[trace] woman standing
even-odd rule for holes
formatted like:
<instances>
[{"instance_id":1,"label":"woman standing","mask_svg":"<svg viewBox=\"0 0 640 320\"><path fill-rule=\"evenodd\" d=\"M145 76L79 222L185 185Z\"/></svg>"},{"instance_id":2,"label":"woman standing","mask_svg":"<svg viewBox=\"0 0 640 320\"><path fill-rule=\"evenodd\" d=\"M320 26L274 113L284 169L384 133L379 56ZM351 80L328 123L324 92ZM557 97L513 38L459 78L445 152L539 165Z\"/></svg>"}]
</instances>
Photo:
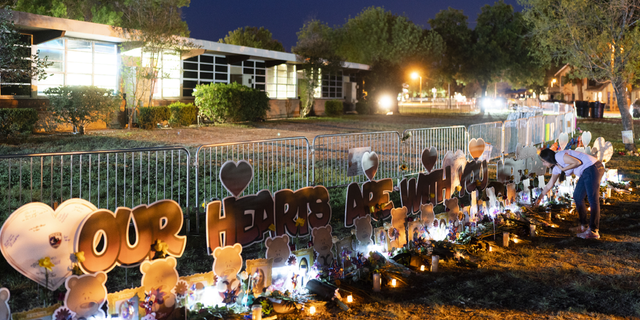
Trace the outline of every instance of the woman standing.
<instances>
[{"instance_id":1,"label":"woman standing","mask_svg":"<svg viewBox=\"0 0 640 320\"><path fill-rule=\"evenodd\" d=\"M540 196L535 203L537 207L544 195L548 193L560 177L560 182L564 181L566 174L574 174L580 177L575 186L573 196L579 216L580 221L580 225L577 236L584 239L599 239L599 221L600 217L599 196L599 187L604 171L602 163L592 156L581 152L570 150L566 150L555 152L550 149L545 149L540 152L540 157L547 168L553 168L551 179L544 188ZM587 212L584 199L588 196L590 207L590 221L587 223Z\"/></svg>"}]
</instances>

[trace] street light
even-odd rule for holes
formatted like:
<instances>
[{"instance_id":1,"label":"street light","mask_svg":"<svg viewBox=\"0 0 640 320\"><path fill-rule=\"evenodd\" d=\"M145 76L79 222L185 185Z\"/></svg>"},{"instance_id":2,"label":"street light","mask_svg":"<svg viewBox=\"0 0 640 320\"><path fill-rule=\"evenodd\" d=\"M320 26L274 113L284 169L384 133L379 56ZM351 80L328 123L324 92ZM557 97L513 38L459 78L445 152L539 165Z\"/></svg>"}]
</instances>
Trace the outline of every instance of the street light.
<instances>
[{"instance_id":1,"label":"street light","mask_svg":"<svg viewBox=\"0 0 640 320\"><path fill-rule=\"evenodd\" d=\"M414 72L411 74L411 78L415 80L415 79L419 78L420 84L419 86L420 90L420 103L422 103L422 79L420 75L416 72Z\"/></svg>"}]
</instances>

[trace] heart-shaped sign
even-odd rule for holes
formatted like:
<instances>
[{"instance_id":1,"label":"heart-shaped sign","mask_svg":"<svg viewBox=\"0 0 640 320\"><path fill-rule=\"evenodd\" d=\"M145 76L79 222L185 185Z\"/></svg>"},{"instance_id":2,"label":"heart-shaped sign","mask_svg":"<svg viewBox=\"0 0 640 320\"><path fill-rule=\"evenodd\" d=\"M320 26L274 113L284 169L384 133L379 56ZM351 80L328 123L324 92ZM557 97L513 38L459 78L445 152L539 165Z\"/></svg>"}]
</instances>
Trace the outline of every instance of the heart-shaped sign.
<instances>
[{"instance_id":1,"label":"heart-shaped sign","mask_svg":"<svg viewBox=\"0 0 640 320\"><path fill-rule=\"evenodd\" d=\"M483 153L485 149L485 142L482 138L474 139L476 138L469 140L469 144L468 146L470 155L475 159L478 159Z\"/></svg>"},{"instance_id":2,"label":"heart-shaped sign","mask_svg":"<svg viewBox=\"0 0 640 320\"><path fill-rule=\"evenodd\" d=\"M220 171L220 180L223 186L233 195L237 197L243 192L252 180L253 176L253 168L247 161L243 160L237 162L229 160L223 164Z\"/></svg>"},{"instance_id":3,"label":"heart-shaped sign","mask_svg":"<svg viewBox=\"0 0 640 320\"><path fill-rule=\"evenodd\" d=\"M584 147L588 147L591 140L592 136L590 131L585 131L582 133L581 140Z\"/></svg>"},{"instance_id":4,"label":"heart-shaped sign","mask_svg":"<svg viewBox=\"0 0 640 320\"><path fill-rule=\"evenodd\" d=\"M83 199L69 199L61 204L55 211L45 203L35 202L24 205L13 212L3 225L0 231L0 249L5 258L16 270L37 283L48 288L53 291L59 287L72 272L73 264L71 257L73 253L73 242L75 234L79 225L86 216L97 209L94 205ZM39 260L48 257L53 266L50 271L45 272L46 268L39 266ZM46 278L48 272L48 284Z\"/></svg>"},{"instance_id":5,"label":"heart-shaped sign","mask_svg":"<svg viewBox=\"0 0 640 320\"><path fill-rule=\"evenodd\" d=\"M373 181L379 165L379 160L378 155L374 152L364 152L362 156L362 167L363 169L365 174L369 180Z\"/></svg>"},{"instance_id":6,"label":"heart-shaped sign","mask_svg":"<svg viewBox=\"0 0 640 320\"><path fill-rule=\"evenodd\" d=\"M427 172L431 172L431 171L435 165L437 160L438 160L438 155L436 147L432 147L424 149L421 156L422 163Z\"/></svg>"},{"instance_id":7,"label":"heart-shaped sign","mask_svg":"<svg viewBox=\"0 0 640 320\"><path fill-rule=\"evenodd\" d=\"M560 149L560 150L564 150L569 141L569 138L567 133L561 133L558 138L558 142Z\"/></svg>"},{"instance_id":8,"label":"heart-shaped sign","mask_svg":"<svg viewBox=\"0 0 640 320\"><path fill-rule=\"evenodd\" d=\"M592 153L596 158L602 162L608 162L611 158L613 154L613 147L611 142L607 141L602 137L600 137L595 140Z\"/></svg>"}]
</instances>

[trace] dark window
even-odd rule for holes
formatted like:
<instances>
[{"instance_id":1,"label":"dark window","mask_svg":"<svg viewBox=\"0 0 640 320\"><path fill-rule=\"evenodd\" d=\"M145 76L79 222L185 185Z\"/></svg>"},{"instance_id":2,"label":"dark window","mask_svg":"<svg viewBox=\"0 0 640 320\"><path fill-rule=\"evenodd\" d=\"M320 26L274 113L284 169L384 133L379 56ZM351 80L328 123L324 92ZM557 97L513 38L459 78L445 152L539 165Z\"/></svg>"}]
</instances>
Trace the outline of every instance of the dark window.
<instances>
[{"instance_id":1,"label":"dark window","mask_svg":"<svg viewBox=\"0 0 640 320\"><path fill-rule=\"evenodd\" d=\"M245 68L247 67L243 68L243 74L252 75L254 74L254 69L252 68Z\"/></svg>"},{"instance_id":2,"label":"dark window","mask_svg":"<svg viewBox=\"0 0 640 320\"><path fill-rule=\"evenodd\" d=\"M266 74L266 70L262 69L256 69L255 71L256 75L264 75Z\"/></svg>"},{"instance_id":3,"label":"dark window","mask_svg":"<svg viewBox=\"0 0 640 320\"><path fill-rule=\"evenodd\" d=\"M218 72L222 72L226 73L227 71L227 66L223 66L217 65L215 67L215 71Z\"/></svg>"},{"instance_id":4,"label":"dark window","mask_svg":"<svg viewBox=\"0 0 640 320\"><path fill-rule=\"evenodd\" d=\"M194 62L198 62L198 56L194 56L196 57L192 57L184 60L185 61Z\"/></svg>"},{"instance_id":5,"label":"dark window","mask_svg":"<svg viewBox=\"0 0 640 320\"><path fill-rule=\"evenodd\" d=\"M198 70L198 64L196 63L184 62L183 65L183 69L190 70Z\"/></svg>"},{"instance_id":6,"label":"dark window","mask_svg":"<svg viewBox=\"0 0 640 320\"><path fill-rule=\"evenodd\" d=\"M181 95L186 96L192 96L193 90L191 89L183 89L183 94Z\"/></svg>"},{"instance_id":7,"label":"dark window","mask_svg":"<svg viewBox=\"0 0 640 320\"><path fill-rule=\"evenodd\" d=\"M213 65L205 64L200 64L200 70L203 71L212 71L214 70L214 66Z\"/></svg>"},{"instance_id":8,"label":"dark window","mask_svg":"<svg viewBox=\"0 0 640 320\"><path fill-rule=\"evenodd\" d=\"M203 79L213 79L213 75L214 75L213 73L205 72L201 72L200 74L200 78Z\"/></svg>"},{"instance_id":9,"label":"dark window","mask_svg":"<svg viewBox=\"0 0 640 320\"><path fill-rule=\"evenodd\" d=\"M197 81L185 80L183 82L183 88L195 88L196 84L197 86Z\"/></svg>"},{"instance_id":10,"label":"dark window","mask_svg":"<svg viewBox=\"0 0 640 320\"><path fill-rule=\"evenodd\" d=\"M227 78L227 74L216 73L215 76L215 80L225 80L226 82Z\"/></svg>"},{"instance_id":11,"label":"dark window","mask_svg":"<svg viewBox=\"0 0 640 320\"><path fill-rule=\"evenodd\" d=\"M266 66L264 62L256 62L255 65L256 68L265 68Z\"/></svg>"},{"instance_id":12,"label":"dark window","mask_svg":"<svg viewBox=\"0 0 640 320\"><path fill-rule=\"evenodd\" d=\"M190 71L184 71L183 74L183 78L198 78L198 72Z\"/></svg>"},{"instance_id":13,"label":"dark window","mask_svg":"<svg viewBox=\"0 0 640 320\"><path fill-rule=\"evenodd\" d=\"M228 63L226 57L215 57L215 63L218 64L222 64L226 65Z\"/></svg>"},{"instance_id":14,"label":"dark window","mask_svg":"<svg viewBox=\"0 0 640 320\"><path fill-rule=\"evenodd\" d=\"M246 67L252 67L253 69L254 65L254 62L252 61L244 61L244 62L243 66Z\"/></svg>"},{"instance_id":15,"label":"dark window","mask_svg":"<svg viewBox=\"0 0 640 320\"><path fill-rule=\"evenodd\" d=\"M263 76L258 76L255 78L255 82L262 83L264 83L266 78Z\"/></svg>"},{"instance_id":16,"label":"dark window","mask_svg":"<svg viewBox=\"0 0 640 320\"><path fill-rule=\"evenodd\" d=\"M200 62L203 63L213 63L214 61L214 57L212 56L205 55L201 55L200 58Z\"/></svg>"},{"instance_id":17,"label":"dark window","mask_svg":"<svg viewBox=\"0 0 640 320\"><path fill-rule=\"evenodd\" d=\"M259 90L264 91L266 90L266 85L262 84L255 84L255 88Z\"/></svg>"}]
</instances>

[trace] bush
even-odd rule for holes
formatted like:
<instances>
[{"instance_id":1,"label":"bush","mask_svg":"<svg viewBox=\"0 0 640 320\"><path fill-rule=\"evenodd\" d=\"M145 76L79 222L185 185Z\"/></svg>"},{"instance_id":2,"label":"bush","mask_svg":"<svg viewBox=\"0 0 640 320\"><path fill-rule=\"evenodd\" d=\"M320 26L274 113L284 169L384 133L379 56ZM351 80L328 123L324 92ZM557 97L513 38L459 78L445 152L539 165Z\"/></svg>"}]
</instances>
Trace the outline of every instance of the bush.
<instances>
[{"instance_id":1,"label":"bush","mask_svg":"<svg viewBox=\"0 0 640 320\"><path fill-rule=\"evenodd\" d=\"M169 108L165 106L159 106L157 107L145 107L139 108L139 117L138 119L140 127L144 129L152 129L156 127L158 123L161 123L170 119L171 115Z\"/></svg>"},{"instance_id":2,"label":"bush","mask_svg":"<svg viewBox=\"0 0 640 320\"><path fill-rule=\"evenodd\" d=\"M179 102L174 102L168 106L171 114L169 122L172 126L188 126L192 124L196 120L198 111L196 107L191 103L187 104Z\"/></svg>"},{"instance_id":3,"label":"bush","mask_svg":"<svg viewBox=\"0 0 640 320\"><path fill-rule=\"evenodd\" d=\"M369 114L373 114L372 109L369 105L368 101L363 100L356 103L356 112L359 114L364 115Z\"/></svg>"},{"instance_id":4,"label":"bush","mask_svg":"<svg viewBox=\"0 0 640 320\"><path fill-rule=\"evenodd\" d=\"M13 108L9 109L0 109L0 137L14 136L19 134L32 132L38 119L38 115L36 109L22 108Z\"/></svg>"},{"instance_id":5,"label":"bush","mask_svg":"<svg viewBox=\"0 0 640 320\"><path fill-rule=\"evenodd\" d=\"M343 108L343 102L338 100L330 100L325 102L325 114L328 116L338 116L343 114L344 113Z\"/></svg>"},{"instance_id":6,"label":"bush","mask_svg":"<svg viewBox=\"0 0 640 320\"><path fill-rule=\"evenodd\" d=\"M113 90L100 88L93 86L61 86L47 89L44 93L48 96L50 104L47 111L50 111L54 121L65 124L71 124L82 133L82 128L88 124L95 121L102 120L107 123L114 112L119 109L120 101L119 95L114 93Z\"/></svg>"},{"instance_id":7,"label":"bush","mask_svg":"<svg viewBox=\"0 0 640 320\"><path fill-rule=\"evenodd\" d=\"M247 87L237 83L226 84L224 83L212 83L210 84L197 85L193 93L195 97L195 103L198 108L200 114L215 122L257 121L265 119L266 113L270 108L269 103L269 99L265 92Z\"/></svg>"}]
</instances>

